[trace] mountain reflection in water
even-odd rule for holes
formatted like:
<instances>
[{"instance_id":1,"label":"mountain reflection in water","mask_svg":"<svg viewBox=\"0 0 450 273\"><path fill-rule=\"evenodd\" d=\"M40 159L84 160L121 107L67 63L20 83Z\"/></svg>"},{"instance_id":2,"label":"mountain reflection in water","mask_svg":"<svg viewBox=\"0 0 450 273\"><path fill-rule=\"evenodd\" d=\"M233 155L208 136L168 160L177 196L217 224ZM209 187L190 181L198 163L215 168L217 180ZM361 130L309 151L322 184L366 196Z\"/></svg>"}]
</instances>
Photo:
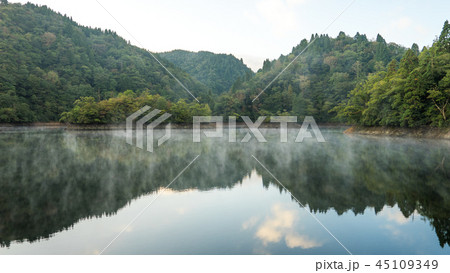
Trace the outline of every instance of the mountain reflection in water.
<instances>
[{"instance_id":1,"label":"mountain reflection in water","mask_svg":"<svg viewBox=\"0 0 450 273\"><path fill-rule=\"evenodd\" d=\"M5 252L11 244L38 243L57 234L73 228L75 224L90 219L113 217L120 210L148 195L161 190L197 155L201 155L196 162L171 185L167 193L193 194L207 198L208 193L234 190L243 185L244 180L261 178L262 182L256 185L252 191L256 193L260 189L275 188L284 195L284 190L250 155L257 157L307 209L319 216L333 213L338 218L350 212L354 215L374 215L387 219L383 227L399 233L387 220L400 225L414 216L417 221L424 220L436 234L441 248L448 251L450 241L450 159L445 159L450 153L450 142L388 138L347 137L337 130L323 131L327 143L318 143L313 140L308 140L302 143L279 143L277 129L266 129L265 133L268 143L228 143L226 139L203 139L201 143L192 143L191 131L175 130L171 140L151 153L126 144L124 131L89 132L15 131L0 134L0 244ZM293 198L290 205L278 203L271 204L264 215L250 217L239 224L242 232L249 232L247 240L258 240L262 247L282 241L287 248L313 249L322 247L325 243L321 238L299 233L296 223L303 221L299 213L304 213L303 208ZM228 201L218 198L210 201L217 204L216 211ZM235 201L243 207L252 204L252 197L248 200ZM359 231L367 236L377 236L366 231ZM222 215L222 219L233 219L231 215ZM302 214L305 219L312 216ZM182 214L182 207L176 212ZM184 253L181 248L176 253ZM168 249L165 253L175 252Z\"/></svg>"}]
</instances>

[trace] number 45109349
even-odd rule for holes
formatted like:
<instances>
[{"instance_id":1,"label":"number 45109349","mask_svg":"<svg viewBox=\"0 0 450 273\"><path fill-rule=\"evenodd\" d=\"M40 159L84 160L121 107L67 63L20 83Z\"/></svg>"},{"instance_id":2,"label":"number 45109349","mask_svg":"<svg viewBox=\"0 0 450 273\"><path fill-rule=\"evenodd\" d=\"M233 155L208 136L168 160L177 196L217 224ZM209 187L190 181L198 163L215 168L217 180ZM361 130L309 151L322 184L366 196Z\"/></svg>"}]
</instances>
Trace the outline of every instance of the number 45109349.
<instances>
[{"instance_id":1,"label":"number 45109349","mask_svg":"<svg viewBox=\"0 0 450 273\"><path fill-rule=\"evenodd\" d=\"M437 269L438 267L438 261L436 260L424 260L426 261L418 260L380 260L374 265L380 269L433 269Z\"/></svg>"}]
</instances>

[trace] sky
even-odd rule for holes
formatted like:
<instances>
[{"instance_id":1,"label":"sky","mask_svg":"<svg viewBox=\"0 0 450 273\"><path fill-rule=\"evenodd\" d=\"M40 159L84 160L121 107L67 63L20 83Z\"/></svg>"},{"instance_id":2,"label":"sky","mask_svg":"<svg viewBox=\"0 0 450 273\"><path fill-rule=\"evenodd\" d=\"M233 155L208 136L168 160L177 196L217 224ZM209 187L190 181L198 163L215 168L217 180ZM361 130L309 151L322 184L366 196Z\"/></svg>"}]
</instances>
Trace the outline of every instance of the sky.
<instances>
[{"instance_id":1,"label":"sky","mask_svg":"<svg viewBox=\"0 0 450 273\"><path fill-rule=\"evenodd\" d=\"M124 1L108 0L29 0L29 2L47 6L54 10L72 17L72 19L82 25L113 30L136 46L142 47L153 52L161 52L179 49L194 51L202 50L217 53L227 53L243 59L246 64L255 71L260 68L265 59L276 59L282 54L286 55L304 38L309 39L312 33L325 34L336 37L340 30L353 37L358 31L373 40L379 32L389 42L393 42L409 47L415 42L421 47L430 45L442 29L444 21L450 19L450 1L386 0L208 0L154 0L146 1L130 0ZM26 3L28 0L21 1L8 1Z\"/></svg>"}]
</instances>

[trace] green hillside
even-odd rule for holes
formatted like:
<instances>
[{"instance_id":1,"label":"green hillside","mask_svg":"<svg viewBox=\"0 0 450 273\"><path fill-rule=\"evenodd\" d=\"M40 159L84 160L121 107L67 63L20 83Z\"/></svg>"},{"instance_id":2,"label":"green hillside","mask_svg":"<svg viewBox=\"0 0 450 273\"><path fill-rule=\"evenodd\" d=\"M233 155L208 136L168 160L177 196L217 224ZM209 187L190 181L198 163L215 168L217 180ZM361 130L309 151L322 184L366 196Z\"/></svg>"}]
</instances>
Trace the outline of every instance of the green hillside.
<instances>
[{"instance_id":1,"label":"green hillside","mask_svg":"<svg viewBox=\"0 0 450 273\"><path fill-rule=\"evenodd\" d=\"M222 95L217 101L214 109L216 113L231 115L246 115L255 117L261 115L296 115L301 117L307 115L314 116L319 122L328 122L335 121L335 113L330 113L330 110L341 102L346 100L349 92L359 83L364 81L370 73L385 70L388 63L394 59L399 61L405 51L403 47L393 43L387 43L379 34L376 41L369 41L366 36L357 33L353 38L342 32L334 39L326 35L312 35L310 41L302 40L300 44L294 47L291 53L286 56L282 55L276 60L266 60L263 66L250 81L234 84L231 92ZM252 102L281 71L300 53L305 50L296 61L291 64L252 104Z\"/></svg>"},{"instance_id":2,"label":"green hillside","mask_svg":"<svg viewBox=\"0 0 450 273\"><path fill-rule=\"evenodd\" d=\"M430 48L425 48L420 53L413 48L407 51L400 62L393 60L389 65L387 71L380 72L371 76L363 84L358 86L350 93L348 102L342 104L336 108L339 116L352 123L367 126L389 126L416 127L429 125L437 127L449 126L450 92L450 25L447 20L439 37Z\"/></svg>"},{"instance_id":3,"label":"green hillside","mask_svg":"<svg viewBox=\"0 0 450 273\"><path fill-rule=\"evenodd\" d=\"M181 50L172 51L158 54L182 69L204 84L212 90L214 94L220 94L229 90L238 79L249 79L254 73L242 61L230 54L215 54L210 52L202 51L197 53Z\"/></svg>"},{"instance_id":4,"label":"green hillside","mask_svg":"<svg viewBox=\"0 0 450 273\"><path fill-rule=\"evenodd\" d=\"M443 31L432 47L420 49L416 43L409 50L394 43L387 43L380 34L373 41L359 33L352 37L342 32L335 38L324 35L312 35L309 41L304 39L287 55L281 55L278 59L264 61L263 67L255 74L240 60L231 55L177 50L156 55L163 63L202 103L197 105L186 91L152 56L150 52L133 46L114 32L80 26L70 18L57 13L44 6L40 7L32 4L6 4L4 0L0 6L0 122L13 123L60 120L73 123L111 123L120 122L131 112L146 104L171 112L173 121L180 122L190 122L193 115L204 114L247 116L252 117L278 115L312 116L319 122L345 122L368 126L445 126L449 125L450 78L450 27L446 21Z\"/></svg>"},{"instance_id":5,"label":"green hillside","mask_svg":"<svg viewBox=\"0 0 450 273\"><path fill-rule=\"evenodd\" d=\"M60 119L60 114L72 108L75 100L81 97L93 97L97 101L114 97L121 92L132 90L136 93L158 94L169 100L192 99L188 93L153 59L149 52L131 45L112 31L96 29L80 26L69 17L59 14L44 6L40 7L33 4L9 4L1 3L0 11L0 122L56 121ZM166 61L162 60L171 72L197 97L206 97L207 88L184 72Z\"/></svg>"}]
</instances>

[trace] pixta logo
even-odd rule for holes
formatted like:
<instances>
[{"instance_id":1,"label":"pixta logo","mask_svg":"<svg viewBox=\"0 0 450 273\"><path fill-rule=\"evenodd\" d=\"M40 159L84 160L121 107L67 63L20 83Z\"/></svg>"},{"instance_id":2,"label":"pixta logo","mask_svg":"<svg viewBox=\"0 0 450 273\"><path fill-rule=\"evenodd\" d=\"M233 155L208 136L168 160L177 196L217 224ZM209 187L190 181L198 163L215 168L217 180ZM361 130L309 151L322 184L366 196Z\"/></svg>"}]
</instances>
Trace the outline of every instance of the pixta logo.
<instances>
[{"instance_id":1,"label":"pixta logo","mask_svg":"<svg viewBox=\"0 0 450 273\"><path fill-rule=\"evenodd\" d=\"M153 152L154 148L154 143L153 145L154 137L154 129L159 125L170 117L171 117L171 114L165 113L163 114L147 125L146 124L148 122L162 112L161 110L155 109L136 121L136 147L144 150L144 126L146 125L146 143L147 151ZM140 116L147 112L152 107L146 106L127 117L126 122L126 140L128 144L133 145L133 122ZM165 126L165 135L157 140L157 145L160 146L171 138L171 122Z\"/></svg>"},{"instance_id":2,"label":"pixta logo","mask_svg":"<svg viewBox=\"0 0 450 273\"><path fill-rule=\"evenodd\" d=\"M144 127L146 127L146 143L147 151L154 152L154 129L169 118L172 114L164 113L147 125L146 124L161 113L161 110L155 109L139 119L138 118L152 108L148 106L145 106L131 115L126 120L126 140L128 144L133 145L133 132L136 131L136 147L144 150ZM224 136L223 116L193 116L193 142L201 142L202 130L205 137L210 138L220 138ZM259 129L267 117L262 115L254 123L248 116L241 116L249 131L241 140L237 140L236 127L236 117L230 116L228 119L228 141L245 143L250 141L253 136L259 142L267 142L264 136ZM306 138L314 138L309 130L310 128L318 143L326 142L317 124L312 116L306 116L298 133L295 138L295 142L302 142ZM297 123L297 116L273 116L269 118L271 123L279 123L280 135L280 142L288 142L288 123ZM171 122L165 126L165 134L156 142L159 147L171 138ZM215 123L215 129L201 129L201 123ZM136 119L136 129L133 131L133 124Z\"/></svg>"},{"instance_id":3,"label":"pixta logo","mask_svg":"<svg viewBox=\"0 0 450 273\"><path fill-rule=\"evenodd\" d=\"M242 116L242 119L249 130L249 132L239 141L236 134L236 117L232 116L228 116L228 138L229 142L237 142L246 143L253 137L259 142L267 142L264 136L259 129L259 128L266 119L266 116L260 116L254 123L248 116ZM213 132L211 129L203 130L204 135L209 138L219 137L220 138L224 136L223 127L223 116L193 116L193 142L201 142L201 123L215 123L216 125ZM298 133L295 139L295 142L303 142L305 138L313 138L312 134L308 130L310 126L318 143L326 142L317 124L312 116L306 116ZM280 135L280 142L284 143L288 142L288 123L297 123L297 116L272 116L270 119L270 123L279 123Z\"/></svg>"}]
</instances>

